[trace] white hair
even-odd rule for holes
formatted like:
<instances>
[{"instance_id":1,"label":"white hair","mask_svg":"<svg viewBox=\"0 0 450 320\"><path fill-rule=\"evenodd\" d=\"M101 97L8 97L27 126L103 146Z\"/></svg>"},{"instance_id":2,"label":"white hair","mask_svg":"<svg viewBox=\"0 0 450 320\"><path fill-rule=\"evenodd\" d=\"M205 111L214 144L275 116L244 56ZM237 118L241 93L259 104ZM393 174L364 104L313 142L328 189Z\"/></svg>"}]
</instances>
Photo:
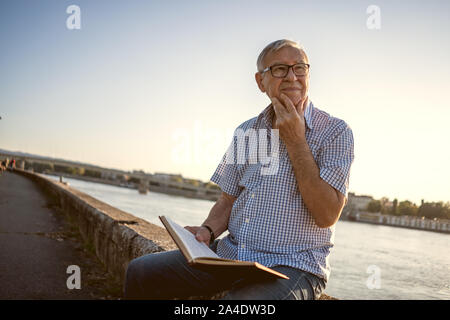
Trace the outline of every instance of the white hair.
<instances>
[{"instance_id":1,"label":"white hair","mask_svg":"<svg viewBox=\"0 0 450 320\"><path fill-rule=\"evenodd\" d=\"M284 39L280 39L282 40L277 40L269 44L263 49L258 57L257 62L257 70L261 73L264 68L264 59L268 53L275 52L284 47L287 46L293 47L299 49L305 56L307 60L308 61L309 61L304 48L297 42L292 40Z\"/></svg>"}]
</instances>

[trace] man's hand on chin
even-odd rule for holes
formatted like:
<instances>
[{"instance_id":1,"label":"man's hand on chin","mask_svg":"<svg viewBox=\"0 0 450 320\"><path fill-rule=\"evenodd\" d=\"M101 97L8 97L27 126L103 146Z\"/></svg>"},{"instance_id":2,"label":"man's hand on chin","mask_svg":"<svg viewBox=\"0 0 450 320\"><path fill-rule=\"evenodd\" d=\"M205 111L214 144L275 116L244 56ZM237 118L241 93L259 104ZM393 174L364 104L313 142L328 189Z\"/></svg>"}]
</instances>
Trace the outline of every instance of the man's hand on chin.
<instances>
[{"instance_id":1,"label":"man's hand on chin","mask_svg":"<svg viewBox=\"0 0 450 320\"><path fill-rule=\"evenodd\" d=\"M304 117L303 106L306 100L302 100L295 106L290 98L281 92L279 100L277 97L272 97L271 100L274 107L274 111L276 115L275 126L276 129L279 129L280 136L283 140L286 145L288 145L297 141L298 142L300 138L305 138L305 121ZM302 112L297 112L299 106L301 111Z\"/></svg>"}]
</instances>

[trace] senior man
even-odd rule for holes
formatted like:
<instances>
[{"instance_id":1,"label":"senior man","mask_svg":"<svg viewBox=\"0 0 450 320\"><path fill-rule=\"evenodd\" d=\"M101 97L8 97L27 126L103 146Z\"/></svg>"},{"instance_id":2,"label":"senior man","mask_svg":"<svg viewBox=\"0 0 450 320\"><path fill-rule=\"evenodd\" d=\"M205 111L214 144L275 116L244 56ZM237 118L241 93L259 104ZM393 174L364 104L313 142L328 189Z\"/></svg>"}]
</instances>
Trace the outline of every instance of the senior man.
<instances>
[{"instance_id":1,"label":"senior man","mask_svg":"<svg viewBox=\"0 0 450 320\"><path fill-rule=\"evenodd\" d=\"M196 235L197 240L210 244L221 258L256 261L288 276L289 280L285 279L247 278L241 275L207 272L189 266L179 250L146 255L133 260L128 267L125 286L125 298L138 299L166 299L213 295L220 292L227 292L222 299L317 299L324 289L330 274L329 256L333 243L334 225L338 220L345 203L348 190L350 168L354 158L352 130L344 121L331 116L313 105L308 96L310 63L304 49L296 42L289 40L278 40L267 45L258 57L255 78L259 89L268 96L271 102L258 116L244 122L234 131L246 132L250 129L266 135L272 146L279 146L270 152L277 157L276 169L262 175L263 163L248 160L243 163L228 162L230 150L242 150L234 139L222 161L210 179L222 189L222 194L212 208L202 226L186 226L188 230ZM229 234L219 240L213 241L227 230ZM248 144L244 149L249 152Z\"/></svg>"}]
</instances>

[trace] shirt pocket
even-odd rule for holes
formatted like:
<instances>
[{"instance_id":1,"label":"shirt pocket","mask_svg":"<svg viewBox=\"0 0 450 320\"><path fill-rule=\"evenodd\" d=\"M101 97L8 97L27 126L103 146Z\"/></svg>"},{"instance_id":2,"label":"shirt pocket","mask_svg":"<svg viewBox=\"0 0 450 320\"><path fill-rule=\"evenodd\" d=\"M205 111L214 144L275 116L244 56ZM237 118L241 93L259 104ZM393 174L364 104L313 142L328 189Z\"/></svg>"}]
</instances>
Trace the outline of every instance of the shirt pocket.
<instances>
[{"instance_id":1,"label":"shirt pocket","mask_svg":"<svg viewBox=\"0 0 450 320\"><path fill-rule=\"evenodd\" d=\"M239 182L239 186L249 190L252 190L257 187L261 183L262 179L261 174L260 175L261 168L260 164L253 164L245 167L243 172L242 177Z\"/></svg>"}]
</instances>

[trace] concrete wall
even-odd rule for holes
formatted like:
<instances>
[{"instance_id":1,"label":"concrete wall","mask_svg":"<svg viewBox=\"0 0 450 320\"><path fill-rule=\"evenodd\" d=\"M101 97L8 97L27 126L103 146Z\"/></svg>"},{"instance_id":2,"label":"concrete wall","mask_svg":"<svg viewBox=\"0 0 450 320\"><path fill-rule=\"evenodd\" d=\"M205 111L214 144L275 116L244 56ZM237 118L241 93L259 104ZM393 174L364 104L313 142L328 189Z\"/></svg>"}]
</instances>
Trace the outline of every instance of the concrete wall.
<instances>
[{"instance_id":1,"label":"concrete wall","mask_svg":"<svg viewBox=\"0 0 450 320\"><path fill-rule=\"evenodd\" d=\"M155 225L109 205L64 184L47 178L39 174L21 170L14 170L36 182L78 226L82 237L94 245L97 256L114 276L123 282L127 265L134 258L145 254L174 249L176 246L164 228Z\"/></svg>"}]
</instances>

